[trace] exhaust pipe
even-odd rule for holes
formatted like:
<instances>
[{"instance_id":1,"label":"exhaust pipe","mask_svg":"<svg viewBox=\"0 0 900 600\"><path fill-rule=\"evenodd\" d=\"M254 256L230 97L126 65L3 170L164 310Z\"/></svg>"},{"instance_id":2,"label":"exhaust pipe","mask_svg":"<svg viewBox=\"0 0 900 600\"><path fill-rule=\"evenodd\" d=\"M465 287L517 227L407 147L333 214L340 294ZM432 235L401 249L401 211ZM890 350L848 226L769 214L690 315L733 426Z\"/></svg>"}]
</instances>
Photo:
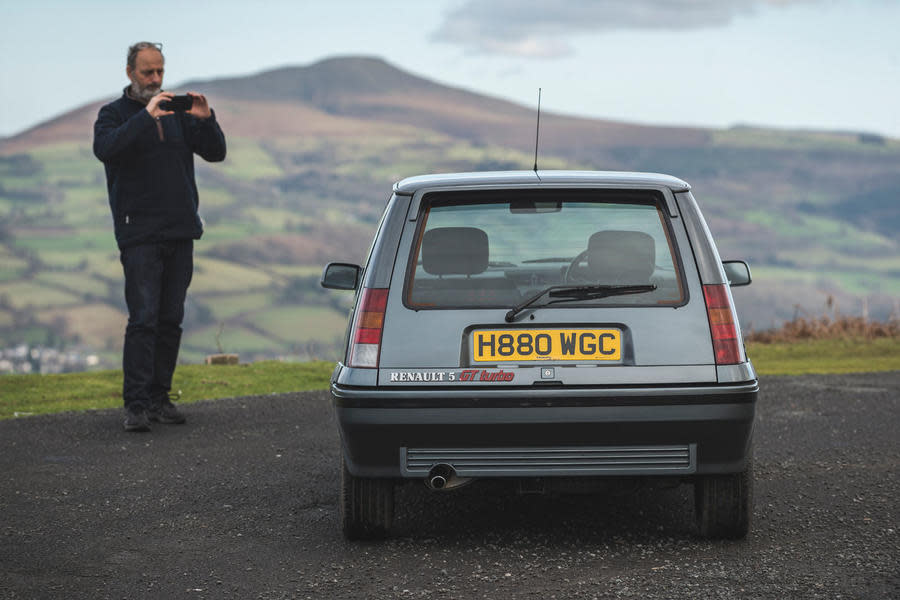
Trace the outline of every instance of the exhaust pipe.
<instances>
[{"instance_id":1,"label":"exhaust pipe","mask_svg":"<svg viewBox=\"0 0 900 600\"><path fill-rule=\"evenodd\" d=\"M445 464L436 464L429 472L426 478L426 484L429 489L436 490L441 490L447 488L449 482L455 478L455 470L451 465Z\"/></svg>"},{"instance_id":2,"label":"exhaust pipe","mask_svg":"<svg viewBox=\"0 0 900 600\"><path fill-rule=\"evenodd\" d=\"M429 489L437 491L454 489L466 485L474 480L468 477L458 477L453 466L445 463L440 463L432 467L425 479L425 484Z\"/></svg>"}]
</instances>

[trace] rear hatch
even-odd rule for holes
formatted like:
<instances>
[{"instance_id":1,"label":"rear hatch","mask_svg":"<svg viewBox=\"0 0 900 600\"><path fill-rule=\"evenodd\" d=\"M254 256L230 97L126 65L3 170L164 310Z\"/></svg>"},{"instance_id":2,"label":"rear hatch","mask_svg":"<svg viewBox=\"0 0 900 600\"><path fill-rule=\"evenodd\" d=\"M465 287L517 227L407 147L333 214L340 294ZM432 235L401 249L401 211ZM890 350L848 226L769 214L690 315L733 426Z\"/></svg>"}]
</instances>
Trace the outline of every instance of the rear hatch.
<instances>
[{"instance_id":1,"label":"rear hatch","mask_svg":"<svg viewBox=\"0 0 900 600\"><path fill-rule=\"evenodd\" d=\"M704 295L685 229L670 190L665 187L599 189L579 186L550 188L515 186L502 189L448 189L420 190L413 199L401 237L390 287L379 294L384 316L378 360L378 386L594 386L657 385L717 382L716 363Z\"/></svg>"}]
</instances>

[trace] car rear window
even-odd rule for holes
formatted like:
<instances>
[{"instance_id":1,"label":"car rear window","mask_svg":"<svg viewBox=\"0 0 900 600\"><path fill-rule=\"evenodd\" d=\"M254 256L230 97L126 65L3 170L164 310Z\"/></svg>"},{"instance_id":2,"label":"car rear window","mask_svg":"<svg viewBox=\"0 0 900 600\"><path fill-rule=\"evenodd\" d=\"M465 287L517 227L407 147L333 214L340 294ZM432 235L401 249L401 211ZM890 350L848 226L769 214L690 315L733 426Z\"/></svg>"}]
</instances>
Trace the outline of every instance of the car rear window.
<instances>
[{"instance_id":1,"label":"car rear window","mask_svg":"<svg viewBox=\"0 0 900 600\"><path fill-rule=\"evenodd\" d=\"M567 300L553 304L562 308L590 305L672 305L684 302L682 279L661 193L649 191L599 190L503 191L496 192L434 193L425 195L421 204L416 241L407 274L406 305L417 308L510 307L550 286L653 286L652 290L641 293L591 299ZM539 304L553 303L549 297Z\"/></svg>"}]
</instances>

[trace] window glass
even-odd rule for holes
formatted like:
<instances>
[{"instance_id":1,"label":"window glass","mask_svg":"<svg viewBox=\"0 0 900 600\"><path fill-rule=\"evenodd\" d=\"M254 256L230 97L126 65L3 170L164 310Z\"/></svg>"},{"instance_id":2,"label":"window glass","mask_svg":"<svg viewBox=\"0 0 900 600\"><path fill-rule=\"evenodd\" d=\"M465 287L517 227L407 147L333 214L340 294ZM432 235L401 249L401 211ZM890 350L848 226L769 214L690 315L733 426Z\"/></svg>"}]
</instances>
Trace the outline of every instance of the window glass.
<instances>
[{"instance_id":1,"label":"window glass","mask_svg":"<svg viewBox=\"0 0 900 600\"><path fill-rule=\"evenodd\" d=\"M556 301L549 297L537 303L562 307L592 305L671 305L683 302L681 281L660 194L651 192L565 191L429 194L423 199L413 266L408 272L407 304L418 307L510 307L550 286L653 286L644 292L603 298Z\"/></svg>"}]
</instances>

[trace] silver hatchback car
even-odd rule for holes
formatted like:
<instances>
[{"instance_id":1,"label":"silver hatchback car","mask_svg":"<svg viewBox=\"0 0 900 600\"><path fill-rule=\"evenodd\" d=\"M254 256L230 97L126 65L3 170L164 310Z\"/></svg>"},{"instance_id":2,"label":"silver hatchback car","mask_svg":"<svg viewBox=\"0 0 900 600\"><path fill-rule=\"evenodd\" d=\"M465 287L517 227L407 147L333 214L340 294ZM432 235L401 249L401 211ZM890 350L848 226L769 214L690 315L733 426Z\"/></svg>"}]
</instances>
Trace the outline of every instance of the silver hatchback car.
<instances>
[{"instance_id":1,"label":"silver hatchback car","mask_svg":"<svg viewBox=\"0 0 900 600\"><path fill-rule=\"evenodd\" d=\"M323 287L357 291L344 356L334 371L331 388L342 444L342 523L345 536L352 539L385 536L392 523L395 485L417 479L435 491L448 491L483 478L515 478L530 491L587 490L609 478L649 478L694 484L699 534L712 538L743 538L749 530L752 507L752 438L758 382L744 347L729 286L750 284L750 270L742 260L723 263L688 183L670 176L646 173L558 171L524 171L429 175L405 179L395 184L365 266L331 262L322 273Z\"/></svg>"}]
</instances>

